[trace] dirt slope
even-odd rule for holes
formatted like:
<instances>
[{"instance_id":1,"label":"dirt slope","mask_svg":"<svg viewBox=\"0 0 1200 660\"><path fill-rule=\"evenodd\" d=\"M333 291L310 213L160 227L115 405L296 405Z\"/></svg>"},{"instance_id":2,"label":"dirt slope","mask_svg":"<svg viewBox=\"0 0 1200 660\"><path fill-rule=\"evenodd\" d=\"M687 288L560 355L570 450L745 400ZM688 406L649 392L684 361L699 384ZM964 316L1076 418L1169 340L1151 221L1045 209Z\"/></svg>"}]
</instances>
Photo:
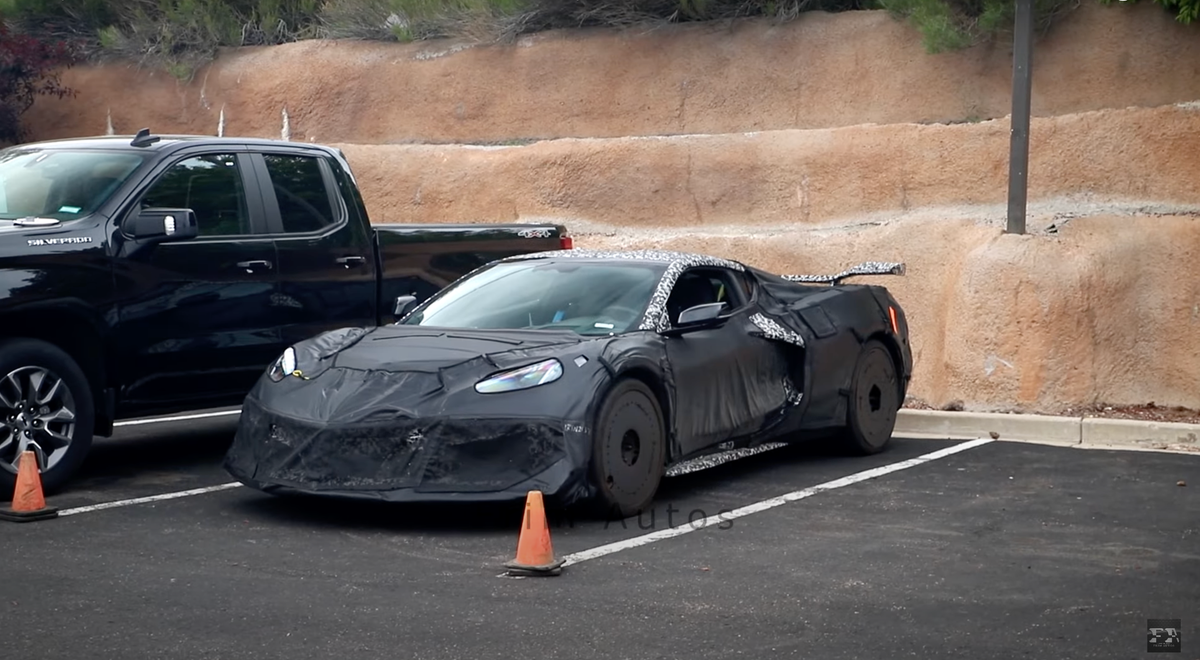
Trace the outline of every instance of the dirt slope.
<instances>
[{"instance_id":1,"label":"dirt slope","mask_svg":"<svg viewBox=\"0 0 1200 660\"><path fill-rule=\"evenodd\" d=\"M523 138L582 137L735 132L910 122L947 122L1003 117L1011 111L1011 49L1006 42L955 53L926 55L914 29L880 11L835 14L812 13L782 27L756 20L727 24L673 27L650 32L560 32L532 37L512 46L469 48L441 41L408 45L346 42L308 42L270 48L249 48L226 54L185 86L168 76L117 64L71 70L64 81L80 92L75 101L41 101L28 119L38 138L104 133L109 111L117 133L132 133L145 125L158 132L216 133L222 109L228 134L279 137L285 107L292 139L363 143L501 141ZM1152 3L1105 5L1089 0L1036 44L1033 113L1044 116L1129 106L1153 106L1200 99L1200 37Z\"/></svg>"},{"instance_id":2,"label":"dirt slope","mask_svg":"<svg viewBox=\"0 0 1200 660\"><path fill-rule=\"evenodd\" d=\"M624 226L653 227L802 224L931 206L1006 203L1010 122L1006 119L967 125L897 125L664 138L568 139L517 147L485 148L456 145L341 145L356 167L376 220L388 222L446 222L509 221L524 217L552 216ZM1180 204L1200 204L1196 175L1200 170L1200 110L1170 106L1156 109L1109 110L1035 120L1031 133L1030 196L1034 200L1091 193L1105 200L1131 199Z\"/></svg>"}]
</instances>

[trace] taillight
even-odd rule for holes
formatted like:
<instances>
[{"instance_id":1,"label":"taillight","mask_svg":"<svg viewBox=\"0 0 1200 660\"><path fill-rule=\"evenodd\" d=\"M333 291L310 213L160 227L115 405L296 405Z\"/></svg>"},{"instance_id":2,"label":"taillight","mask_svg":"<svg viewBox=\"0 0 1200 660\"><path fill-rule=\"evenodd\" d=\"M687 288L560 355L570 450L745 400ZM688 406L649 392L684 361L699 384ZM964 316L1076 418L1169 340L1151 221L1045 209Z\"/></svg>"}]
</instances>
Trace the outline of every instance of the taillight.
<instances>
[{"instance_id":1,"label":"taillight","mask_svg":"<svg viewBox=\"0 0 1200 660\"><path fill-rule=\"evenodd\" d=\"M893 306L889 306L889 314L892 327L895 334L899 334L898 324L896 311Z\"/></svg>"},{"instance_id":2,"label":"taillight","mask_svg":"<svg viewBox=\"0 0 1200 660\"><path fill-rule=\"evenodd\" d=\"M567 250L573 249L573 238L568 235L564 235L560 237L560 249Z\"/></svg>"}]
</instances>

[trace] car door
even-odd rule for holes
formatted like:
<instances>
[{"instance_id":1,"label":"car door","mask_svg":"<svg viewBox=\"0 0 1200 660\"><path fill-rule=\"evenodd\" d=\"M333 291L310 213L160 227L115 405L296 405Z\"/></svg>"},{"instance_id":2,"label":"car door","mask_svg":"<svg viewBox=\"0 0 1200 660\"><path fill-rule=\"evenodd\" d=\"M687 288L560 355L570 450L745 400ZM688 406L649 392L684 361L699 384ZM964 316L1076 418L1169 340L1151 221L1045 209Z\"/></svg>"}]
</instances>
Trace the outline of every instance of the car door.
<instances>
[{"instance_id":1,"label":"car door","mask_svg":"<svg viewBox=\"0 0 1200 660\"><path fill-rule=\"evenodd\" d=\"M374 326L377 321L377 268L373 238L368 224L346 200L344 190L351 184L332 159L322 151L281 146L257 149L252 157L262 185L267 221L278 255L280 333L284 342L289 345L328 330L349 326Z\"/></svg>"},{"instance_id":2,"label":"car door","mask_svg":"<svg viewBox=\"0 0 1200 660\"><path fill-rule=\"evenodd\" d=\"M133 412L161 408L178 409L239 404L263 371L283 349L272 307L276 288L275 245L267 235L257 178L244 150L233 146L181 152L157 168L139 194L117 216L121 224L144 208L190 208L196 215L199 235L193 239L148 246L114 261L115 279L118 294L116 339L125 358L118 366L122 401ZM123 240L119 225L113 241Z\"/></svg>"},{"instance_id":3,"label":"car door","mask_svg":"<svg viewBox=\"0 0 1200 660\"><path fill-rule=\"evenodd\" d=\"M778 345L762 338L751 317L757 309L754 304L754 291L740 273L717 267L694 267L683 272L673 288L666 307L673 325L681 311L696 305L724 302L727 306L720 326L669 336L665 340L666 352L676 391L674 419L681 448L687 453L752 432L762 426L769 415L785 404L787 394L784 385L786 366Z\"/></svg>"}]
</instances>

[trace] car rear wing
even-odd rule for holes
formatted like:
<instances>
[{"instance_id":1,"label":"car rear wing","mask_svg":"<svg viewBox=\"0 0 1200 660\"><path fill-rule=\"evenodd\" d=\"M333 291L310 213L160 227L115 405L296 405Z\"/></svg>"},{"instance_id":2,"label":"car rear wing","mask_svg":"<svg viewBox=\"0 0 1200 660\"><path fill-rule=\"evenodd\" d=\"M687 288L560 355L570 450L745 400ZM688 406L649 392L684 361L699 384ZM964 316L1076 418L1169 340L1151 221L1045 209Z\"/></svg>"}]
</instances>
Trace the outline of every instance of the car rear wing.
<instances>
[{"instance_id":1,"label":"car rear wing","mask_svg":"<svg viewBox=\"0 0 1200 660\"><path fill-rule=\"evenodd\" d=\"M835 275L783 275L782 279L794 282L828 283L832 286L849 277L860 275L890 275L905 276L907 267L901 262L864 262Z\"/></svg>"}]
</instances>

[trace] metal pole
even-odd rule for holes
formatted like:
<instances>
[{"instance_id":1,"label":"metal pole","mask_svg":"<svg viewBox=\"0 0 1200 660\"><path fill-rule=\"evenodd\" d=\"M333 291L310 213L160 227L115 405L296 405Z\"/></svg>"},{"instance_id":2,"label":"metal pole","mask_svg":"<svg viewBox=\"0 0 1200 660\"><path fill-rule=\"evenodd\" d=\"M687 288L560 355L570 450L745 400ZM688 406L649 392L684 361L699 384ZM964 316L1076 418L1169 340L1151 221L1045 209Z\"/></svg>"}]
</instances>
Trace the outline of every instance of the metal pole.
<instances>
[{"instance_id":1,"label":"metal pole","mask_svg":"<svg viewBox=\"0 0 1200 660\"><path fill-rule=\"evenodd\" d=\"M1025 234L1027 202L1030 119L1031 105L1033 13L1032 0L1016 0L1013 71L1009 183L1007 233Z\"/></svg>"}]
</instances>

